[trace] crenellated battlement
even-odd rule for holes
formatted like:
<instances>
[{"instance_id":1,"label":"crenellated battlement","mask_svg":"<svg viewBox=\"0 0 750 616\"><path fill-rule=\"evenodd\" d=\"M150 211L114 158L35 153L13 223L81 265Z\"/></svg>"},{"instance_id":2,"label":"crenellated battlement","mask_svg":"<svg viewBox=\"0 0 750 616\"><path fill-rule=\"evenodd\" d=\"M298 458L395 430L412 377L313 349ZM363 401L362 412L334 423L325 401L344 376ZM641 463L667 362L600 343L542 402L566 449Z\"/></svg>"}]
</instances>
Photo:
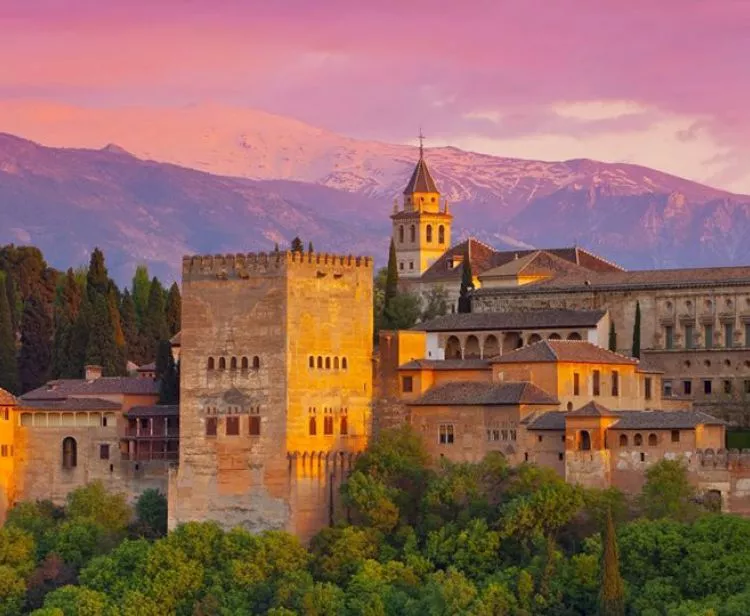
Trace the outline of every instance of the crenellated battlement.
<instances>
[{"instance_id":1,"label":"crenellated battlement","mask_svg":"<svg viewBox=\"0 0 750 616\"><path fill-rule=\"evenodd\" d=\"M252 274L280 274L284 268L309 265L334 270L363 268L373 270L373 259L368 256L341 255L326 253L280 251L272 252L184 256L182 268L183 280L195 277L209 277L221 279L248 277Z\"/></svg>"}]
</instances>

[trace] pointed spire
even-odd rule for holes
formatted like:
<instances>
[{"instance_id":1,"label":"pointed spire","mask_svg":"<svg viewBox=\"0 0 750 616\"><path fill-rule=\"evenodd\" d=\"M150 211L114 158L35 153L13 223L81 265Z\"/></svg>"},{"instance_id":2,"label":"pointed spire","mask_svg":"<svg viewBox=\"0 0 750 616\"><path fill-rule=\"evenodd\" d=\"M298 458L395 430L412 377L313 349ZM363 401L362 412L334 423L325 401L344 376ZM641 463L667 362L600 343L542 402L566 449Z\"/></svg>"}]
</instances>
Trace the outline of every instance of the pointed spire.
<instances>
[{"instance_id":1,"label":"pointed spire","mask_svg":"<svg viewBox=\"0 0 750 616\"><path fill-rule=\"evenodd\" d=\"M419 159L409 182L404 191L404 195L409 195L416 192L423 193L439 193L424 160L424 149L423 142L425 138L420 127L419 136Z\"/></svg>"},{"instance_id":2,"label":"pointed spire","mask_svg":"<svg viewBox=\"0 0 750 616\"><path fill-rule=\"evenodd\" d=\"M419 149L419 161L423 160L423 142L425 137L423 135L421 127L420 128L418 137L420 142Z\"/></svg>"}]
</instances>

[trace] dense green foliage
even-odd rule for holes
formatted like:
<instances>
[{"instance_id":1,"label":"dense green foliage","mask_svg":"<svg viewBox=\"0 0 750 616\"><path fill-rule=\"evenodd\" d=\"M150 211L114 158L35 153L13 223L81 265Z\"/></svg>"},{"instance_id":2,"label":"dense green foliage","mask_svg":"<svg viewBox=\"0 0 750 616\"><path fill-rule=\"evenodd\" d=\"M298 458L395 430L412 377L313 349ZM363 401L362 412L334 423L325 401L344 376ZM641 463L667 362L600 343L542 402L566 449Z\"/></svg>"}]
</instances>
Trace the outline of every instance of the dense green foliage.
<instances>
[{"instance_id":1,"label":"dense green foliage","mask_svg":"<svg viewBox=\"0 0 750 616\"><path fill-rule=\"evenodd\" d=\"M136 505L135 519L121 497L107 494L98 483L73 493L64 509L44 502L17 505L0 534L0 614L141 616L210 614L337 615L588 616L598 614L739 616L750 613L750 548L750 520L696 510L694 502L684 500L684 468L674 462L653 465L642 494L631 501L615 490L588 490L568 485L551 471L526 464L511 469L499 454L490 454L482 463L430 466L420 438L405 428L383 433L360 459L342 489L341 518L336 526L321 531L307 548L285 532L269 531L255 535L240 529L224 532L212 523L188 523L165 536L166 504L163 495L147 490ZM689 515L673 508L680 504L691 509Z\"/></svg>"},{"instance_id":2,"label":"dense green foliage","mask_svg":"<svg viewBox=\"0 0 750 616\"><path fill-rule=\"evenodd\" d=\"M470 258L469 248L467 244L467 250L462 263L462 274L458 304L458 313L471 313L471 299L470 295L474 287L473 273Z\"/></svg>"},{"instance_id":3,"label":"dense green foliage","mask_svg":"<svg viewBox=\"0 0 750 616\"><path fill-rule=\"evenodd\" d=\"M636 302L633 333L632 350L632 357L636 358L640 358L641 332L641 314L640 303Z\"/></svg>"},{"instance_id":4,"label":"dense green foliage","mask_svg":"<svg viewBox=\"0 0 750 616\"><path fill-rule=\"evenodd\" d=\"M608 340L608 349L613 352L617 352L617 335L615 326L614 321L611 321L610 324Z\"/></svg>"},{"instance_id":5,"label":"dense green foliage","mask_svg":"<svg viewBox=\"0 0 750 616\"><path fill-rule=\"evenodd\" d=\"M0 246L0 386L14 393L22 393L39 386L51 378L82 378L85 364L101 364L105 376L125 375L127 360L142 365L155 361L159 344L179 331L181 316L180 288L174 283L167 293L157 278L149 279L146 266L138 266L132 284L132 295L126 288L122 293L108 274L104 253L97 247L92 253L88 267L60 272L48 267L40 251L30 247ZM175 399L176 365L169 372L167 399Z\"/></svg>"}]
</instances>

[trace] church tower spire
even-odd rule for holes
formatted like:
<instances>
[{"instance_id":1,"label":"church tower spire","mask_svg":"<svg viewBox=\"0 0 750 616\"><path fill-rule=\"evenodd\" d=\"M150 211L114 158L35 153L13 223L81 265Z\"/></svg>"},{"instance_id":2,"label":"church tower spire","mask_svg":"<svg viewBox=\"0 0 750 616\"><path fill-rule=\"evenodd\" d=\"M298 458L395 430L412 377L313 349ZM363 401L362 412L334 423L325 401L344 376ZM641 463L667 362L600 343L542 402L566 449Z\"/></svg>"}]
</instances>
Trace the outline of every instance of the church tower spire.
<instances>
[{"instance_id":1,"label":"church tower spire","mask_svg":"<svg viewBox=\"0 0 750 616\"><path fill-rule=\"evenodd\" d=\"M424 158L424 136L420 128L419 137L419 159L403 192L403 209L395 212L391 217L393 221L393 239L396 249L400 279L419 278L450 245L450 234L452 217L447 211L447 204L441 206L441 196Z\"/></svg>"}]
</instances>

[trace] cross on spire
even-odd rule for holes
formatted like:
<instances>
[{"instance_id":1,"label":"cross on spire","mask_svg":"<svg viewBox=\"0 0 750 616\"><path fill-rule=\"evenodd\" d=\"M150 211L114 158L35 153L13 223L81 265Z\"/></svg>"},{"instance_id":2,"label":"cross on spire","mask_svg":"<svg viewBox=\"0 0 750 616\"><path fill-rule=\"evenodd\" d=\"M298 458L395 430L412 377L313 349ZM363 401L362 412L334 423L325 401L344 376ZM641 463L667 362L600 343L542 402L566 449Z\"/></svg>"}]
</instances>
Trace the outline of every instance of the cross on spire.
<instances>
[{"instance_id":1,"label":"cross on spire","mask_svg":"<svg viewBox=\"0 0 750 616\"><path fill-rule=\"evenodd\" d=\"M420 161L423 157L423 142L425 138L420 127L418 138L419 138L419 155Z\"/></svg>"}]
</instances>

